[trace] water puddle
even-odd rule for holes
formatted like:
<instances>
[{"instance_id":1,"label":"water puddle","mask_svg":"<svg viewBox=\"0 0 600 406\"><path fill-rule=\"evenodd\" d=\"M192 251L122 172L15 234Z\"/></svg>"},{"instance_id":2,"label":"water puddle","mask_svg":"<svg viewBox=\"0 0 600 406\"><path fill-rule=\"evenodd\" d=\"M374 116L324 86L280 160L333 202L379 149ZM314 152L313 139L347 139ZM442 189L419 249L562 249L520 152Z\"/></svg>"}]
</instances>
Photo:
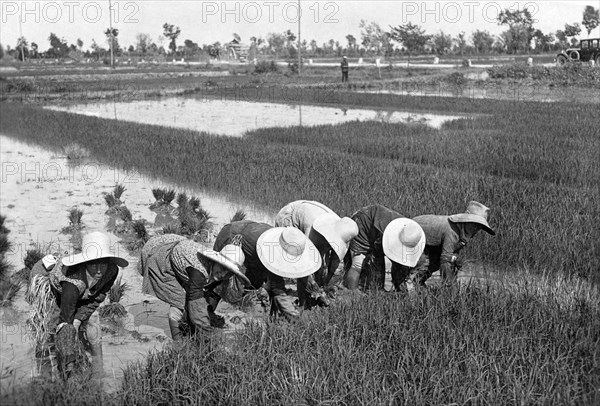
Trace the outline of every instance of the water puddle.
<instances>
[{"instance_id":1,"label":"water puddle","mask_svg":"<svg viewBox=\"0 0 600 406\"><path fill-rule=\"evenodd\" d=\"M242 136L248 131L271 127L310 126L341 123L349 121L376 121L394 123L420 123L436 128L441 128L442 124L448 121L462 118L462 116L398 111L394 110L375 110L293 105L227 100L207 99L203 100L178 97L156 100L148 100L125 102L103 102L62 106L46 106L47 109L97 117L148 124L161 125L214 133L229 136Z\"/></svg>"},{"instance_id":2,"label":"water puddle","mask_svg":"<svg viewBox=\"0 0 600 406\"><path fill-rule=\"evenodd\" d=\"M83 211L84 230L110 230L111 217L106 214L107 207L103 193L110 193L117 182L124 185L126 189L121 198L132 213L134 219L146 219L149 234L154 236L164 223L164 214L158 214L148 208L155 200L152 194L152 188L169 188L199 198L203 208L213 215L214 233L228 222L238 209L243 209L249 219L272 223L272 217L257 207L244 203L236 203L224 197L143 176L137 173L126 172L90 161L73 166L65 157L47 151L40 147L26 144L0 135L0 151L2 191L0 198L0 212L7 217L5 225L10 231L8 235L12 247L5 256L16 272L23 267L23 259L28 249L38 248L43 251L64 253L72 251L72 234L60 231L69 224L66 212L75 206ZM137 255L128 251L118 235L109 233L118 252L130 261L130 265L122 271L122 280L130 286L121 302L130 313L119 332L104 332L104 364L107 375L104 382L108 388L115 387L122 376L122 369L130 362L144 358L148 351L160 348L170 334L167 328L167 306L156 298L141 293L142 278L137 271ZM36 374L32 343L26 334L25 321L28 309L21 290L11 307L0 312L0 387L4 388Z\"/></svg>"}]
</instances>

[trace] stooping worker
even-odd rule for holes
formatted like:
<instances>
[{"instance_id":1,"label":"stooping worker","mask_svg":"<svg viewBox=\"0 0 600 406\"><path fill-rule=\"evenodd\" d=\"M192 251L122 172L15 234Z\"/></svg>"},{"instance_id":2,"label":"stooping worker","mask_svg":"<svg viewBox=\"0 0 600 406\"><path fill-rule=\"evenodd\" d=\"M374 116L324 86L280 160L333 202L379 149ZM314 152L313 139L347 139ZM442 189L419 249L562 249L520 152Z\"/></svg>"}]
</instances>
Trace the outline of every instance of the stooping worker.
<instances>
[{"instance_id":1,"label":"stooping worker","mask_svg":"<svg viewBox=\"0 0 600 406\"><path fill-rule=\"evenodd\" d=\"M424 252L416 267L414 279L416 286L424 286L427 279L435 272L439 270L441 275L444 286L456 288L457 273L462 268L464 260L460 252L478 232L482 229L491 235L495 235L495 231L490 226L487 221L490 209L477 201L470 201L467 206L466 212L449 216L441 215L423 215L413 218L424 230L426 237L426 244Z\"/></svg>"},{"instance_id":2,"label":"stooping worker","mask_svg":"<svg viewBox=\"0 0 600 406\"><path fill-rule=\"evenodd\" d=\"M292 297L287 295L284 278L301 278L312 274L321 268L322 262L320 254L312 242L298 229L291 227L273 227L269 224L256 222L248 220L241 220L225 225L219 233L214 244L213 251L219 251L229 244L240 245L243 253L244 273L250 282L250 288L260 289L266 283L265 287L271 302L270 315L282 315L289 320L297 318L299 314L294 305ZM209 284L206 290L206 296L209 303L215 310L221 298L231 303L235 301L243 294L243 287L239 286L239 282L230 278L231 273L224 273L220 267L212 267ZM211 255L210 251L205 251L203 255ZM233 293L236 297L231 297Z\"/></svg>"},{"instance_id":3,"label":"stooping worker","mask_svg":"<svg viewBox=\"0 0 600 406\"><path fill-rule=\"evenodd\" d=\"M354 221L347 217L342 218L326 206L316 201L298 200L288 204L281 209L275 219L275 227L282 227L290 226L299 229L314 244L322 259L322 267L311 275L297 279L297 290L300 307L308 308L315 301L322 306L326 306L330 303L323 289L330 281L347 251L350 242L358 233L358 227Z\"/></svg>"},{"instance_id":4,"label":"stooping worker","mask_svg":"<svg viewBox=\"0 0 600 406\"><path fill-rule=\"evenodd\" d=\"M240 270L242 254L240 247L229 245L224 246L220 253L214 256L202 256L204 246L183 236L172 234L166 234L154 237L147 241L141 251L140 272L143 277L142 293L152 294L170 306L168 318L171 335L174 340L182 339L183 335L181 322L185 320L193 331L213 332L214 327L223 328L226 322L223 317L217 315L207 303L204 297L204 289L208 281L210 269L217 264L223 267L246 283L250 283Z\"/></svg>"},{"instance_id":5,"label":"stooping worker","mask_svg":"<svg viewBox=\"0 0 600 406\"><path fill-rule=\"evenodd\" d=\"M384 290L385 278L385 256L392 262L392 282L396 291L406 291L406 281L410 274L411 269L417 264L425 246L425 234L419 225L414 221L404 217L399 213L379 204L362 207L350 217L358 224L358 234L351 242L347 253L344 259L345 277L344 285L349 289L356 289L360 287L366 289Z\"/></svg>"},{"instance_id":6,"label":"stooping worker","mask_svg":"<svg viewBox=\"0 0 600 406\"><path fill-rule=\"evenodd\" d=\"M120 267L127 267L129 263L125 258L112 253L109 235L96 231L83 235L82 240L81 253L75 254L59 259L53 256L47 256L34 265L27 298L32 307L28 322L35 332L38 343L39 356L45 358L40 361L42 375L47 375L56 366L64 378L68 378L76 368L79 357L83 356L78 339L82 342L84 348L90 352L92 357L92 374L99 379L103 374L103 366L101 332L97 310L116 280ZM58 361L54 366L54 359Z\"/></svg>"}]
</instances>

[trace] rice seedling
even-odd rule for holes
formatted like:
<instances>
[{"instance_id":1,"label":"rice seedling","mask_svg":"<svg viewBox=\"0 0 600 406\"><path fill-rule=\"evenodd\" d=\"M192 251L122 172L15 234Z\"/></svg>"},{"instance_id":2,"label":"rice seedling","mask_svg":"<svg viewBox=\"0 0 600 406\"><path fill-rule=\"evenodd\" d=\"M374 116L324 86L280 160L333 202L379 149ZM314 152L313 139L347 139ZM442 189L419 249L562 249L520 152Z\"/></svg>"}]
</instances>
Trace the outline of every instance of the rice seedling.
<instances>
[{"instance_id":1,"label":"rice seedling","mask_svg":"<svg viewBox=\"0 0 600 406\"><path fill-rule=\"evenodd\" d=\"M104 197L106 203L109 208L110 209L111 209L119 205L121 203L117 201L117 199L112 195L114 194L105 194Z\"/></svg>"},{"instance_id":2,"label":"rice seedling","mask_svg":"<svg viewBox=\"0 0 600 406\"><path fill-rule=\"evenodd\" d=\"M67 159L72 160L78 160L88 158L90 155L90 151L83 147L77 143L73 143L66 145L63 149Z\"/></svg>"},{"instance_id":3,"label":"rice seedling","mask_svg":"<svg viewBox=\"0 0 600 406\"><path fill-rule=\"evenodd\" d=\"M162 232L164 234L177 234L181 235L181 225L178 223L171 223L164 226L163 225Z\"/></svg>"},{"instance_id":4,"label":"rice seedling","mask_svg":"<svg viewBox=\"0 0 600 406\"><path fill-rule=\"evenodd\" d=\"M120 184L116 184L114 188L112 193L114 197L118 200L119 200L126 189L124 185Z\"/></svg>"},{"instance_id":5,"label":"rice seedling","mask_svg":"<svg viewBox=\"0 0 600 406\"><path fill-rule=\"evenodd\" d=\"M45 254L39 249L38 248L34 248L32 249L28 249L25 256L23 260L25 267L31 270L35 264L43 258Z\"/></svg>"},{"instance_id":6,"label":"rice seedling","mask_svg":"<svg viewBox=\"0 0 600 406\"><path fill-rule=\"evenodd\" d=\"M130 240L126 242L126 247L131 251L135 251L141 249L143 246L150 238L146 228L146 221L143 219L137 219L139 220L132 221L130 225L130 229L133 233Z\"/></svg>"},{"instance_id":7,"label":"rice seedling","mask_svg":"<svg viewBox=\"0 0 600 406\"><path fill-rule=\"evenodd\" d=\"M6 216L2 215L0 215L0 234L8 234L9 232L9 231L5 226L4 224L6 220Z\"/></svg>"},{"instance_id":8,"label":"rice seedling","mask_svg":"<svg viewBox=\"0 0 600 406\"><path fill-rule=\"evenodd\" d=\"M152 191L152 193L154 197L157 202L164 202L165 190L166 189L158 188L153 188Z\"/></svg>"},{"instance_id":9,"label":"rice seedling","mask_svg":"<svg viewBox=\"0 0 600 406\"><path fill-rule=\"evenodd\" d=\"M123 222L128 223L133 221L132 214L130 210L127 206L121 206L118 211L119 215L120 218Z\"/></svg>"},{"instance_id":10,"label":"rice seedling","mask_svg":"<svg viewBox=\"0 0 600 406\"><path fill-rule=\"evenodd\" d=\"M245 219L247 215L243 209L238 209L235 213L230 220L230 222L241 221Z\"/></svg>"},{"instance_id":11,"label":"rice seedling","mask_svg":"<svg viewBox=\"0 0 600 406\"><path fill-rule=\"evenodd\" d=\"M130 286L125 282L121 282L121 276L115 282L109 291L108 296L109 300L109 304L103 306L98 309L100 317L103 319L117 322L127 315L127 311L120 302L125 293L130 290Z\"/></svg>"},{"instance_id":12,"label":"rice seedling","mask_svg":"<svg viewBox=\"0 0 600 406\"><path fill-rule=\"evenodd\" d=\"M0 255L3 255L10 250L12 245L10 241L8 239L8 235L3 233L1 234L0 235Z\"/></svg>"},{"instance_id":13,"label":"rice seedling","mask_svg":"<svg viewBox=\"0 0 600 406\"><path fill-rule=\"evenodd\" d=\"M170 204L175 198L176 194L176 192L174 189L165 190L165 191L163 199L164 200L166 204Z\"/></svg>"}]
</instances>

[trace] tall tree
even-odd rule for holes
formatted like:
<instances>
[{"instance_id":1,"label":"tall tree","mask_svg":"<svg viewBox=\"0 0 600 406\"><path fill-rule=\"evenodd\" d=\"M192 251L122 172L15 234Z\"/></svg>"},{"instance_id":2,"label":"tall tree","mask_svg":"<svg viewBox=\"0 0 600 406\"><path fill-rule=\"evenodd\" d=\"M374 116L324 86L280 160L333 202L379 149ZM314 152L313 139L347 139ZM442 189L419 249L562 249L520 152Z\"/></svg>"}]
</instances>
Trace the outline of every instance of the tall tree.
<instances>
[{"instance_id":1,"label":"tall tree","mask_svg":"<svg viewBox=\"0 0 600 406\"><path fill-rule=\"evenodd\" d=\"M352 51L354 51L356 47L356 43L357 41L355 37L353 35L349 34L345 37L346 39L348 44L348 48L349 52Z\"/></svg>"},{"instance_id":2,"label":"tall tree","mask_svg":"<svg viewBox=\"0 0 600 406\"><path fill-rule=\"evenodd\" d=\"M48 51L51 57L55 57L59 58L67 55L69 51L69 48L67 44L64 40L59 38L56 34L50 32L50 36L48 38L51 47Z\"/></svg>"},{"instance_id":3,"label":"tall tree","mask_svg":"<svg viewBox=\"0 0 600 406\"><path fill-rule=\"evenodd\" d=\"M457 35L454 39L454 41L459 52L461 56L461 58L464 54L468 45L466 33L464 31L457 34Z\"/></svg>"},{"instance_id":4,"label":"tall tree","mask_svg":"<svg viewBox=\"0 0 600 406\"><path fill-rule=\"evenodd\" d=\"M442 30L438 33L433 35L432 40L433 46L436 53L440 55L444 54L452 48L452 39L451 35L445 34Z\"/></svg>"},{"instance_id":5,"label":"tall tree","mask_svg":"<svg viewBox=\"0 0 600 406\"><path fill-rule=\"evenodd\" d=\"M409 57L408 62L410 65L410 58L411 54L415 54L423 51L425 46L430 39L432 35L427 35L422 27L409 23L395 27L390 26L391 30L389 33L391 39L401 44L408 52Z\"/></svg>"},{"instance_id":6,"label":"tall tree","mask_svg":"<svg viewBox=\"0 0 600 406\"><path fill-rule=\"evenodd\" d=\"M564 34L567 39L570 38L574 39L574 37L578 36L581 32L581 27L579 23L576 23L572 24L565 24L564 29Z\"/></svg>"},{"instance_id":7,"label":"tall tree","mask_svg":"<svg viewBox=\"0 0 600 406\"><path fill-rule=\"evenodd\" d=\"M471 34L471 40L475 49L478 54L484 54L490 52L492 48L494 42L494 38L488 31L476 30Z\"/></svg>"},{"instance_id":8,"label":"tall tree","mask_svg":"<svg viewBox=\"0 0 600 406\"><path fill-rule=\"evenodd\" d=\"M17 41L17 44L16 48L19 53L19 59L23 61L25 60L25 58L29 56L29 51L28 46L29 46L28 42L24 36L20 36Z\"/></svg>"},{"instance_id":9,"label":"tall tree","mask_svg":"<svg viewBox=\"0 0 600 406\"><path fill-rule=\"evenodd\" d=\"M536 50L543 52L545 51L549 51L550 50L550 46L554 41L554 37L552 33L551 33L547 35L543 33L540 29L537 29L534 34L534 38L536 46Z\"/></svg>"},{"instance_id":10,"label":"tall tree","mask_svg":"<svg viewBox=\"0 0 600 406\"><path fill-rule=\"evenodd\" d=\"M279 55L282 51L286 42L285 35L280 33L269 33L266 39L269 48L274 55Z\"/></svg>"},{"instance_id":11,"label":"tall tree","mask_svg":"<svg viewBox=\"0 0 600 406\"><path fill-rule=\"evenodd\" d=\"M180 28L176 27L172 24L164 23L163 28L163 35L170 40L169 47L172 53L175 53L177 49L176 41L181 32Z\"/></svg>"},{"instance_id":12,"label":"tall tree","mask_svg":"<svg viewBox=\"0 0 600 406\"><path fill-rule=\"evenodd\" d=\"M378 54L382 51L380 50L385 47L387 41L389 41L386 33L377 23L373 22L370 23L365 20L361 20L359 27L361 30L361 43L365 48L369 52L374 52Z\"/></svg>"},{"instance_id":13,"label":"tall tree","mask_svg":"<svg viewBox=\"0 0 600 406\"><path fill-rule=\"evenodd\" d=\"M530 44L534 31L533 25L534 21L532 15L526 7L525 9L512 11L508 9L501 11L497 18L498 25L508 25L510 35L506 36L510 39L511 43L507 44L509 49L511 49L516 53L520 48L524 48L529 52L530 48Z\"/></svg>"},{"instance_id":14,"label":"tall tree","mask_svg":"<svg viewBox=\"0 0 600 406\"><path fill-rule=\"evenodd\" d=\"M136 51L145 54L150 46L152 42L150 35L145 33L138 33L136 36Z\"/></svg>"},{"instance_id":15,"label":"tall tree","mask_svg":"<svg viewBox=\"0 0 600 406\"><path fill-rule=\"evenodd\" d=\"M118 40L119 30L116 28L111 28L113 29L107 28L104 32L104 33L107 38L107 43L110 50L111 42L112 44L113 53L116 55L120 54L121 51Z\"/></svg>"},{"instance_id":16,"label":"tall tree","mask_svg":"<svg viewBox=\"0 0 600 406\"><path fill-rule=\"evenodd\" d=\"M582 25L586 28L588 37L594 29L600 25L600 8L596 9L592 6L589 5L584 8L583 15Z\"/></svg>"}]
</instances>

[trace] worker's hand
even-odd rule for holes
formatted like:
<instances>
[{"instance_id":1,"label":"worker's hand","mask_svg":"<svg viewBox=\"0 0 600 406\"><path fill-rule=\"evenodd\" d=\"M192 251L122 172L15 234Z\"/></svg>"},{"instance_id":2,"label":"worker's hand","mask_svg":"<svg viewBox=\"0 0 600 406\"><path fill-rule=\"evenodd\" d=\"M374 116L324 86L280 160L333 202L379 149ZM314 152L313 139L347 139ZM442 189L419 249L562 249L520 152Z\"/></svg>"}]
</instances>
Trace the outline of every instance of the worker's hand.
<instances>
[{"instance_id":1,"label":"worker's hand","mask_svg":"<svg viewBox=\"0 0 600 406\"><path fill-rule=\"evenodd\" d=\"M452 263L456 269L460 269L462 268L464 264L464 260L462 256L459 256L455 257L453 262Z\"/></svg>"},{"instance_id":2,"label":"worker's hand","mask_svg":"<svg viewBox=\"0 0 600 406\"><path fill-rule=\"evenodd\" d=\"M225 322L225 318L215 313L213 307L209 305L207 308L208 316L209 316L210 324L213 327L220 328L224 328L226 323Z\"/></svg>"}]
</instances>

